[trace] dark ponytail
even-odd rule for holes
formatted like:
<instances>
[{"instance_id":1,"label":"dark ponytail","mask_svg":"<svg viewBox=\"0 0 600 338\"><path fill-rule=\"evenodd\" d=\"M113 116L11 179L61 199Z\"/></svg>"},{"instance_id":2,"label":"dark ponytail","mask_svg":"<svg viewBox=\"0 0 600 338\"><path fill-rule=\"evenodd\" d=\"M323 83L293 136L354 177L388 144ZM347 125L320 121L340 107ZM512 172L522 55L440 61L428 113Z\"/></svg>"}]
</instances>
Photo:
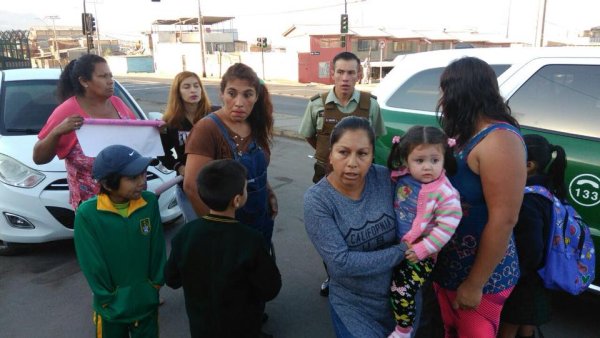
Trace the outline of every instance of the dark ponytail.
<instances>
[{"instance_id":1,"label":"dark ponytail","mask_svg":"<svg viewBox=\"0 0 600 338\"><path fill-rule=\"evenodd\" d=\"M528 134L523 137L527 148L527 160L536 163L536 174L544 176L547 187L556 197L562 200L566 198L566 187L564 183L565 172L567 163L566 158L566 154L563 148L558 145L552 145L543 136L532 134ZM556 152L555 156L552 155Z\"/></svg>"},{"instance_id":2,"label":"dark ponytail","mask_svg":"<svg viewBox=\"0 0 600 338\"><path fill-rule=\"evenodd\" d=\"M75 60L70 61L68 65L63 70L60 76L58 84L57 93L58 98L61 103L75 95L82 96L85 94L85 90L79 81L80 77L86 80L91 80L93 75L96 63L106 63L106 60L100 56L92 54L86 54Z\"/></svg>"},{"instance_id":3,"label":"dark ponytail","mask_svg":"<svg viewBox=\"0 0 600 338\"><path fill-rule=\"evenodd\" d=\"M566 154L564 150L561 146L557 145L551 145L551 149L552 153L556 152L556 156L549 166L548 171L548 175L551 181L551 185L553 189L553 193L560 199L565 199L567 194L565 185L564 180L567 162L566 159Z\"/></svg>"}]
</instances>

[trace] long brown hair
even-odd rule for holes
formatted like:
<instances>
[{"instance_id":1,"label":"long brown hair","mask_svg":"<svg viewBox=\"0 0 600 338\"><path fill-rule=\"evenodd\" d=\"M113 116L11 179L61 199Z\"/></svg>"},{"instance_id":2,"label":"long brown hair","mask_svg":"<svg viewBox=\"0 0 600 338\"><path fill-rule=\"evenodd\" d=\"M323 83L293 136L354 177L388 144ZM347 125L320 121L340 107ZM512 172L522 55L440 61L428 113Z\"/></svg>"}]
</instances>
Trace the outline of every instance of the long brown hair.
<instances>
[{"instance_id":1,"label":"long brown hair","mask_svg":"<svg viewBox=\"0 0 600 338\"><path fill-rule=\"evenodd\" d=\"M273 137L273 107L267 87L262 82L252 68L242 63L236 63L228 68L221 81L220 88L221 95L223 94L228 82L236 80L245 80L256 90L258 97L247 120L250 125L253 137L260 146L268 149Z\"/></svg>"},{"instance_id":2,"label":"long brown hair","mask_svg":"<svg viewBox=\"0 0 600 338\"><path fill-rule=\"evenodd\" d=\"M166 110L163 119L169 127L176 128L180 128L186 117L186 113L184 103L180 93L180 87L182 82L189 77L193 77L198 80L200 86L201 98L194 113L193 123L195 123L209 113L211 108L211 103L204 86L198 75L195 72L184 71L177 74L174 79L170 88Z\"/></svg>"},{"instance_id":3,"label":"long brown hair","mask_svg":"<svg viewBox=\"0 0 600 338\"><path fill-rule=\"evenodd\" d=\"M435 111L440 112L438 119L443 129L448 136L457 138L457 145L460 147L466 144L471 137L475 135L478 120L484 118L494 121L502 121L519 128L519 124L511 114L511 110L504 100L500 93L496 75L492 67L484 61L474 57L464 57L454 61L444 69L440 81L440 88L442 93Z\"/></svg>"}]
</instances>

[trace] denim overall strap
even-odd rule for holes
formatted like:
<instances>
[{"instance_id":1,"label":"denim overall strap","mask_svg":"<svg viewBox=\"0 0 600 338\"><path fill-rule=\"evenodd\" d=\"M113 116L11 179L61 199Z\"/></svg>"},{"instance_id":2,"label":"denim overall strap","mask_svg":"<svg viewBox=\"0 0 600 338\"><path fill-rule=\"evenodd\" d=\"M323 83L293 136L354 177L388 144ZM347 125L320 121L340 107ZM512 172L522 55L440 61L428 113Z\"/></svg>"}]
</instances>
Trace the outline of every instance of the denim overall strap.
<instances>
[{"instance_id":1,"label":"denim overall strap","mask_svg":"<svg viewBox=\"0 0 600 338\"><path fill-rule=\"evenodd\" d=\"M236 211L236 219L242 223L254 228L262 234L265 240L266 247L270 249L272 233L274 224L268 204L267 173L267 164L266 157L262 148L258 146L255 140L252 140L246 152L240 151L222 122L213 112L208 116L216 123L229 145L234 159L244 165L247 171L247 190L248 196L246 204L241 208Z\"/></svg>"},{"instance_id":2,"label":"denim overall strap","mask_svg":"<svg viewBox=\"0 0 600 338\"><path fill-rule=\"evenodd\" d=\"M237 146L230 135L227 129L221 121L216 115L215 113L212 113L207 116L212 119L220 130L230 147L234 160L238 161L241 155L238 151Z\"/></svg>"}]
</instances>

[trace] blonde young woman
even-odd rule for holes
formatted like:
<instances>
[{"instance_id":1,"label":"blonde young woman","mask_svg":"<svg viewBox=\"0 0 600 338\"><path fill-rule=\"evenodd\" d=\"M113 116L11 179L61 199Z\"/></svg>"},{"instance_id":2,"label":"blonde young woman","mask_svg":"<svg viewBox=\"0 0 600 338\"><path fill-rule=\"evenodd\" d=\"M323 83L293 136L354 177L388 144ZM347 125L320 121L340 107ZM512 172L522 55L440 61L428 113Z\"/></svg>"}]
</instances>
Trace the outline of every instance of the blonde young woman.
<instances>
[{"instance_id":1,"label":"blonde young woman","mask_svg":"<svg viewBox=\"0 0 600 338\"><path fill-rule=\"evenodd\" d=\"M187 138L194 124L209 113L217 108L212 106L204 87L198 75L192 72L184 71L176 75L171 86L168 99L167 106L163 119L166 123L166 127L161 131L161 141L166 155L159 158L166 168L176 171L178 175L184 175L186 162L185 147ZM188 222L197 218L196 214L193 209L183 190L183 184L181 183L177 186L176 195L177 201L182 211L185 221ZM174 149L176 156L172 153Z\"/></svg>"}]
</instances>

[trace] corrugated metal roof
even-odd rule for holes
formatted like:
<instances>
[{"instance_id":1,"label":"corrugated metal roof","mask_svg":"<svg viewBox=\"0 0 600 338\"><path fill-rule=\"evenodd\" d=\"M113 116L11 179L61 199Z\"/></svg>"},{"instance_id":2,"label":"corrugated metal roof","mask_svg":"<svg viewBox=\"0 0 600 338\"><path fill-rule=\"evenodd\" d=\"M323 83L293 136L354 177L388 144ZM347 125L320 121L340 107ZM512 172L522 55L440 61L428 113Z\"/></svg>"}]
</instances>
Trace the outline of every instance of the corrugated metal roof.
<instances>
[{"instance_id":1,"label":"corrugated metal roof","mask_svg":"<svg viewBox=\"0 0 600 338\"><path fill-rule=\"evenodd\" d=\"M151 24L156 25L198 25L198 17L182 17L184 18L172 19L160 19L156 20ZM202 19L203 25L211 25L223 22L229 20L236 18L234 17L229 17L207 16L203 16Z\"/></svg>"}]
</instances>

